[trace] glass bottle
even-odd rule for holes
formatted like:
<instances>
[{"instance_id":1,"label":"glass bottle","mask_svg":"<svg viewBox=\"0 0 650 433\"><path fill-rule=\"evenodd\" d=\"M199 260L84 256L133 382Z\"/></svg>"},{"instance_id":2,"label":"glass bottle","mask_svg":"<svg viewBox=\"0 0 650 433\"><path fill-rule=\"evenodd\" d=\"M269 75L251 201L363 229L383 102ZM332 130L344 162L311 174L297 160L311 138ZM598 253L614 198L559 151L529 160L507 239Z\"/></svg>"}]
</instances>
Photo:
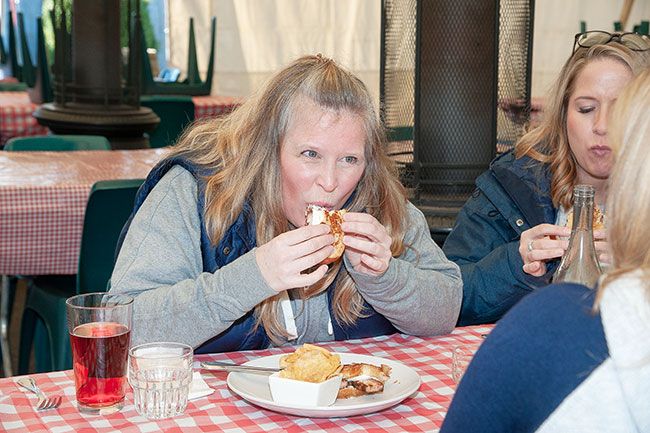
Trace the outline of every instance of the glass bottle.
<instances>
[{"instance_id":1,"label":"glass bottle","mask_svg":"<svg viewBox=\"0 0 650 433\"><path fill-rule=\"evenodd\" d=\"M590 185L575 185L573 195L573 217L572 228L568 248L562 257L561 261L553 277L553 282L566 282L577 283L594 288L602 272L597 256L594 243L593 230L594 188Z\"/></svg>"}]
</instances>

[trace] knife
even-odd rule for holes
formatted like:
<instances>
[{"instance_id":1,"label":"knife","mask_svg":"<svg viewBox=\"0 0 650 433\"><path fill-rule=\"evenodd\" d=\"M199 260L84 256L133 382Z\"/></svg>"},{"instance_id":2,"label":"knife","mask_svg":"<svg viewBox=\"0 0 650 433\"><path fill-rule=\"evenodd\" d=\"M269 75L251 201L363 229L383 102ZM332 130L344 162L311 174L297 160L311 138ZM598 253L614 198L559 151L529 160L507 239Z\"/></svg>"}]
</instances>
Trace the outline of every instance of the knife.
<instances>
[{"instance_id":1,"label":"knife","mask_svg":"<svg viewBox=\"0 0 650 433\"><path fill-rule=\"evenodd\" d=\"M271 374L283 370L279 368L260 367L245 365L234 364L226 362L216 361L209 361L207 362L202 362L201 367L208 370L212 370L234 372L252 373L259 374Z\"/></svg>"}]
</instances>

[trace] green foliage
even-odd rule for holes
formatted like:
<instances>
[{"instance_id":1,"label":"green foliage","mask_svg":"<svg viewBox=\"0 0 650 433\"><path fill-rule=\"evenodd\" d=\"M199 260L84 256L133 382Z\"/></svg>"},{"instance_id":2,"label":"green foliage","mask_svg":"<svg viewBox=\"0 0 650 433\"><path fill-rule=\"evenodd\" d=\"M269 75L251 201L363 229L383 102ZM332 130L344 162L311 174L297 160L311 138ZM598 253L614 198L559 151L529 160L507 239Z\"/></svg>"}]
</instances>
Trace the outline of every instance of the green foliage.
<instances>
[{"instance_id":1,"label":"green foliage","mask_svg":"<svg viewBox=\"0 0 650 433\"><path fill-rule=\"evenodd\" d=\"M50 63L52 63L54 58L54 52L55 40L53 24L51 18L50 12L54 7L54 0L42 0L41 15L47 56ZM71 28L71 16L68 12L72 10L72 4L73 0L63 0L63 6L67 16L66 24L67 28ZM56 12L58 21L60 12L57 10Z\"/></svg>"},{"instance_id":2,"label":"green foliage","mask_svg":"<svg viewBox=\"0 0 650 433\"><path fill-rule=\"evenodd\" d=\"M140 9L140 14L144 36L147 43L147 48L153 48L158 49L158 43L155 37L148 9L149 0L141 0ZM120 42L122 47L128 46L128 21L127 17L128 11L128 4L130 0L121 0L120 16L121 24L121 33Z\"/></svg>"}]
</instances>

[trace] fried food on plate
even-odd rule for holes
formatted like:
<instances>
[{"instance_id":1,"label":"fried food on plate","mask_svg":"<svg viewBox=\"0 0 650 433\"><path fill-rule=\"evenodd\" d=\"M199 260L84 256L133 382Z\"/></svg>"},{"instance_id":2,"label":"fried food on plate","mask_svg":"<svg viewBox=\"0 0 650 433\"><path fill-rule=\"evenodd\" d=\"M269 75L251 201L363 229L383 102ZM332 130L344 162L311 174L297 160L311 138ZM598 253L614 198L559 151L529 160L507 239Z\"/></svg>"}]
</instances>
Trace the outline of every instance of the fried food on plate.
<instances>
[{"instance_id":1,"label":"fried food on plate","mask_svg":"<svg viewBox=\"0 0 650 433\"><path fill-rule=\"evenodd\" d=\"M332 376L338 374L341 368L341 364L340 357L323 348L309 344L305 344L291 354L285 355L280 358L280 367L284 369L279 373L280 377L315 383L323 382Z\"/></svg>"},{"instance_id":2,"label":"fried food on plate","mask_svg":"<svg viewBox=\"0 0 650 433\"><path fill-rule=\"evenodd\" d=\"M341 384L337 397L339 399L343 399L371 394L381 393L384 389L384 383L389 379L392 369L388 365L382 364L379 366L363 363L344 364L340 372L343 378Z\"/></svg>"}]
</instances>

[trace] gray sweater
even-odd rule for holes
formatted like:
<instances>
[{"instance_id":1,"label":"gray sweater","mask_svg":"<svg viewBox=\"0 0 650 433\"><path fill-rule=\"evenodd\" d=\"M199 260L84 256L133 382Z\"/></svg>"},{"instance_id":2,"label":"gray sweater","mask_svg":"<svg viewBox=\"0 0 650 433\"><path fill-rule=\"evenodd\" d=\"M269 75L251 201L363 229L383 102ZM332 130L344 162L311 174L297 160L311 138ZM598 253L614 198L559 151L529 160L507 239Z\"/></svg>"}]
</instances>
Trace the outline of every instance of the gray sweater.
<instances>
[{"instance_id":1,"label":"gray sweater","mask_svg":"<svg viewBox=\"0 0 650 433\"><path fill-rule=\"evenodd\" d=\"M111 280L111 293L130 293L134 298L132 344L154 341L181 341L196 347L230 327L233 322L276 293L267 285L256 263L254 249L212 273L203 272L200 242L200 223L197 211L197 183L191 174L180 166L174 166L160 181L150 193L135 216L123 243ZM357 272L344 260L345 265L365 300L402 332L414 335L432 335L450 332L457 321L462 296L462 282L458 266L447 260L440 248L432 241L425 218L417 208L408 203L408 221L405 244L410 246L400 257L392 259L386 272L379 277ZM289 291L298 337L288 343L294 344L333 340L325 292L302 303Z\"/></svg>"}]
</instances>

